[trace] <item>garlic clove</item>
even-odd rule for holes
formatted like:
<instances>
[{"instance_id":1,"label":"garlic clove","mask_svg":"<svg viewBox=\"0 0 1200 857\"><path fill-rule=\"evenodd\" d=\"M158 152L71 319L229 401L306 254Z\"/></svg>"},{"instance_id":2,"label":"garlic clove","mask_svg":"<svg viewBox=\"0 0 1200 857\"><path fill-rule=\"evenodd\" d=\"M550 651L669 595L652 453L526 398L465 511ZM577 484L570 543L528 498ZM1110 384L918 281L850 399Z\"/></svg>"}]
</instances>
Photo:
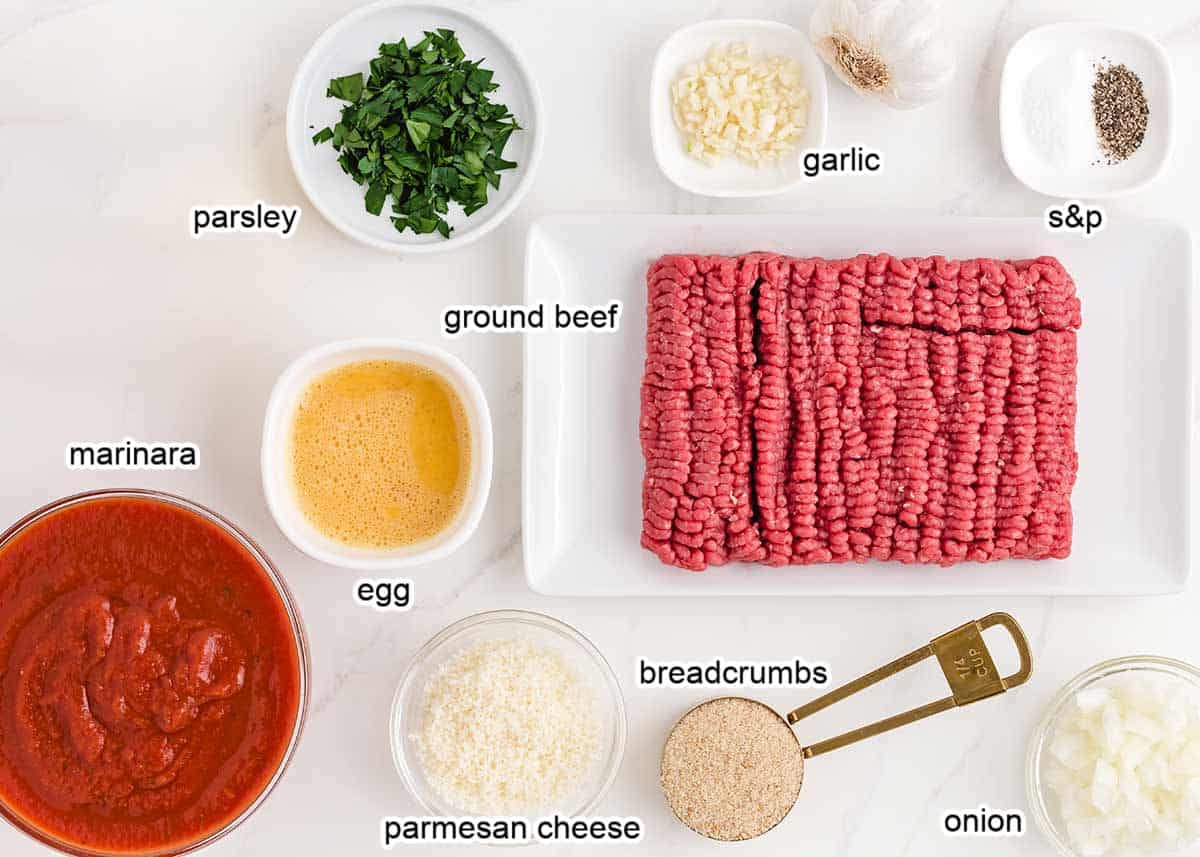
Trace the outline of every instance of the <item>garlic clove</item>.
<instances>
[{"instance_id":1,"label":"garlic clove","mask_svg":"<svg viewBox=\"0 0 1200 857\"><path fill-rule=\"evenodd\" d=\"M952 59L941 45L930 46L928 53L905 58L892 63L892 77L891 90L893 97L902 103L916 107L936 100L947 88L955 76L955 67Z\"/></svg>"},{"instance_id":2,"label":"garlic clove","mask_svg":"<svg viewBox=\"0 0 1200 857\"><path fill-rule=\"evenodd\" d=\"M939 44L942 37L939 31L940 4L931 0L908 0L902 3L880 4L879 9L895 6L893 14L888 15L879 22L880 31L876 36L882 52L892 61L915 56Z\"/></svg>"}]
</instances>

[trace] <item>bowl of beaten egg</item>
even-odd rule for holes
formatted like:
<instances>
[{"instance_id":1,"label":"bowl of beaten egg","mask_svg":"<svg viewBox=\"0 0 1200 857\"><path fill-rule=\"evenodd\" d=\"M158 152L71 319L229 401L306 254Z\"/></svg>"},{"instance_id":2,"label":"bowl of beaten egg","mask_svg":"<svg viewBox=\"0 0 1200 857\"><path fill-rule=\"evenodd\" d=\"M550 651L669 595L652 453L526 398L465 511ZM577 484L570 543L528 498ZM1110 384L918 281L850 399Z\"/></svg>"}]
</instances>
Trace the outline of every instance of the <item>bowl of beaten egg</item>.
<instances>
[{"instance_id":1,"label":"bowl of beaten egg","mask_svg":"<svg viewBox=\"0 0 1200 857\"><path fill-rule=\"evenodd\" d=\"M440 349L401 340L369 339L330 343L307 352L283 371L269 399L262 438L262 479L267 503L280 530L300 550L323 563L363 570L388 570L442 559L461 546L478 526L489 492L492 469L492 425L486 399L474 374L456 357Z\"/></svg>"}]
</instances>

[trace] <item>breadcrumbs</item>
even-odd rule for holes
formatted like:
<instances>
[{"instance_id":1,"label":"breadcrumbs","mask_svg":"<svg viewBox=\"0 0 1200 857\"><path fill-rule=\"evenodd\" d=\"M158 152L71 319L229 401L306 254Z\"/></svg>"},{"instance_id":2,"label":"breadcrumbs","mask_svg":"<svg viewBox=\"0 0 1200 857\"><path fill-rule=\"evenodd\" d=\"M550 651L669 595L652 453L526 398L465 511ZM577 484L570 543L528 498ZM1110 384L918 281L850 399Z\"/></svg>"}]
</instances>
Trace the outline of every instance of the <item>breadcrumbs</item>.
<instances>
[{"instance_id":1,"label":"breadcrumbs","mask_svg":"<svg viewBox=\"0 0 1200 857\"><path fill-rule=\"evenodd\" d=\"M761 835L779 823L795 803L802 785L804 766L803 750L791 728L772 709L755 701L738 697L724 697L701 704L683 716L668 737L662 759L661 784L674 814L687 826L709 838L727 841L745 840Z\"/></svg>"}]
</instances>

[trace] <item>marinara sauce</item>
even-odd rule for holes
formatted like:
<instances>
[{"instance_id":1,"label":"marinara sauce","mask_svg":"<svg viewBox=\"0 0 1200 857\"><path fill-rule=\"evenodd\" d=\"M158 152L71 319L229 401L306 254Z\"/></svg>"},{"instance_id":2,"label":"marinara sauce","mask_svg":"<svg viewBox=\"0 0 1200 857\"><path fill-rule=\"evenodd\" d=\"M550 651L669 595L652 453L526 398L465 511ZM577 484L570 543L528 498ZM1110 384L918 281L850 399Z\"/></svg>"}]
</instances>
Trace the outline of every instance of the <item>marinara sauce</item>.
<instances>
[{"instance_id":1,"label":"marinara sauce","mask_svg":"<svg viewBox=\"0 0 1200 857\"><path fill-rule=\"evenodd\" d=\"M188 847L229 825L263 792L289 753L303 705L301 636L282 594L256 556L232 533L199 512L157 496L106 494L69 503L22 527L0 549L0 803L10 819L62 847L109 853L171 853Z\"/></svg>"}]
</instances>

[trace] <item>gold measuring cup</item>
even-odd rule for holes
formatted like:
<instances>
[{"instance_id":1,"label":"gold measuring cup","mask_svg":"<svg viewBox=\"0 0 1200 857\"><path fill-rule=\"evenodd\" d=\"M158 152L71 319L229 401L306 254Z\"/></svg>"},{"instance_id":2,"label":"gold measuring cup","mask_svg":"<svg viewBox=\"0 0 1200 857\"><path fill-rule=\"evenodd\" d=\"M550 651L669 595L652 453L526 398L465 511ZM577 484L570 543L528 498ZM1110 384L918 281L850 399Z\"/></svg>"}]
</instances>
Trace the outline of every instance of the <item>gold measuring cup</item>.
<instances>
[{"instance_id":1,"label":"gold measuring cup","mask_svg":"<svg viewBox=\"0 0 1200 857\"><path fill-rule=\"evenodd\" d=\"M719 697L697 705L682 716L671 730L664 748L660 779L673 813L684 825L709 838L726 841L749 839L765 833L781 821L798 799L806 760L951 709L983 700L1025 683L1033 671L1028 641L1015 619L1007 613L994 613L949 631L917 649L782 716L763 703L737 696ZM800 720L931 657L937 658L952 693L939 700L813 744L802 745L791 727ZM1016 647L1020 661L1018 671L1002 678L983 639L983 631L997 625L1008 631Z\"/></svg>"}]
</instances>

